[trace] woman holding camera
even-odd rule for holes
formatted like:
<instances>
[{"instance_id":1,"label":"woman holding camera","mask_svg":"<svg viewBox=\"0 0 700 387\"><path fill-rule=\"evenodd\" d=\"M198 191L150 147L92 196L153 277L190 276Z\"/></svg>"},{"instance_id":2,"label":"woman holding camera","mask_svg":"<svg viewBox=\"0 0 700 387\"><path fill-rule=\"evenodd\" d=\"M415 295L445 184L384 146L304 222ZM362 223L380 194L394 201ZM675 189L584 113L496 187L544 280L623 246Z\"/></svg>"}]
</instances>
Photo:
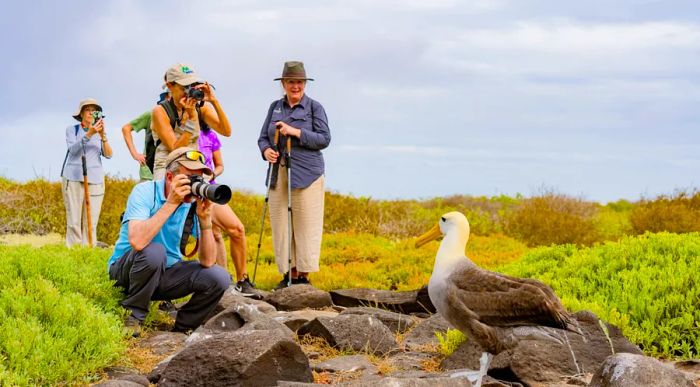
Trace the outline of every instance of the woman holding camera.
<instances>
[{"instance_id":1,"label":"woman holding camera","mask_svg":"<svg viewBox=\"0 0 700 387\"><path fill-rule=\"evenodd\" d=\"M269 204L273 243L278 271L285 276L275 289L286 287L291 274L291 284L309 284L308 273L318 272L323 228L324 200L324 160L321 151L329 145L331 138L327 117L323 105L304 94L306 82L314 79L307 78L303 62L291 61L284 64L282 76L274 81L279 80L284 91L284 97L271 103L258 140L258 145L264 160L275 166L271 172ZM291 179L292 230L288 230L288 178ZM285 147L288 141L291 145L290 177L284 157ZM292 251L291 268L289 268L289 237L292 237ZM279 144L274 144L275 131L279 131Z\"/></svg>"},{"instance_id":2,"label":"woman holding camera","mask_svg":"<svg viewBox=\"0 0 700 387\"><path fill-rule=\"evenodd\" d=\"M169 91L171 98L155 107L152 112L152 133L154 141L157 145L154 164L154 181L165 177L165 161L169 152L180 147L189 147L196 150L200 133L200 121L205 123L214 130L225 137L230 137L231 129L229 122L210 85L199 78L192 68L186 65L179 63L167 69L165 76L165 84Z\"/></svg>"},{"instance_id":3,"label":"woman holding camera","mask_svg":"<svg viewBox=\"0 0 700 387\"><path fill-rule=\"evenodd\" d=\"M72 117L80 123L66 127L66 142L68 147L61 171L63 197L66 210L66 245L70 247L77 244L88 245L94 245L97 239L96 231L105 190L102 157L109 159L112 155L112 149L106 136L102 114L102 108L96 100L90 98L80 102L77 110ZM89 194L91 229L92 241L88 237L88 228L84 181L87 180ZM85 161L85 167L83 163L83 156ZM83 176L86 170L87 176Z\"/></svg>"}]
</instances>

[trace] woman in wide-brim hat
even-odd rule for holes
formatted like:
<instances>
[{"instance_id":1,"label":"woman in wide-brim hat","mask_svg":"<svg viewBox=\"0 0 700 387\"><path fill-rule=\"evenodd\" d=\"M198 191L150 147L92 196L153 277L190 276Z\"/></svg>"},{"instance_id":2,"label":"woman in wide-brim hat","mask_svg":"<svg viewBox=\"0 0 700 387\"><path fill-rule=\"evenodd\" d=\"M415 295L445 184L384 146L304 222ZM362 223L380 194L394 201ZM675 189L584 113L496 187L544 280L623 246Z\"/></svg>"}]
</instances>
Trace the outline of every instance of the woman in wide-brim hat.
<instances>
[{"instance_id":1,"label":"woman in wide-brim hat","mask_svg":"<svg viewBox=\"0 0 700 387\"><path fill-rule=\"evenodd\" d=\"M269 204L273 243L278 271L285 276L275 289L286 287L291 274L292 284L310 284L308 274L314 272L318 272L323 228L325 167L322 151L329 145L331 138L326 112L322 105L305 94L306 82L314 79L307 77L303 62L289 61L284 64L282 75L274 81L280 81L285 95L280 99L273 101L269 108L257 143L264 159L274 166L271 171ZM282 156L287 139L291 139L291 156L290 177ZM291 179L292 232L288 231L288 183L287 179ZM289 250L288 246L290 234L292 238L292 268L289 267ZM279 148L274 143L275 133L279 129Z\"/></svg>"},{"instance_id":2,"label":"woman in wide-brim hat","mask_svg":"<svg viewBox=\"0 0 700 387\"><path fill-rule=\"evenodd\" d=\"M63 197L66 210L66 246L95 244L97 240L97 226L105 190L102 158L111 158L112 152L104 127L104 121L101 114L102 108L95 99L89 98L80 102L78 107L72 117L80 123L66 127L66 142L68 147L61 171ZM85 155L88 187L90 198L90 213L92 237L92 241L88 241L87 216L84 193L84 181L82 159Z\"/></svg>"}]
</instances>

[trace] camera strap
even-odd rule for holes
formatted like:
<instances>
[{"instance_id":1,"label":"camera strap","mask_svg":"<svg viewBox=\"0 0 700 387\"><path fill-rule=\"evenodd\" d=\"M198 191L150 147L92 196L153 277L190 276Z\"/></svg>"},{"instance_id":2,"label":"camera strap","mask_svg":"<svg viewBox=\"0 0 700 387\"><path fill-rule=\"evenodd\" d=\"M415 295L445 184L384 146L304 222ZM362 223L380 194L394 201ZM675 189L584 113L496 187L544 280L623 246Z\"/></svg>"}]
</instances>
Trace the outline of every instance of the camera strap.
<instances>
[{"instance_id":1,"label":"camera strap","mask_svg":"<svg viewBox=\"0 0 700 387\"><path fill-rule=\"evenodd\" d=\"M183 256L190 258L198 251L199 238L196 238L196 243L194 249L190 253L186 253L186 248L194 226L194 217L196 213L196 209L197 203L195 202L191 204L191 205L186 218L180 242L180 251Z\"/></svg>"}]
</instances>

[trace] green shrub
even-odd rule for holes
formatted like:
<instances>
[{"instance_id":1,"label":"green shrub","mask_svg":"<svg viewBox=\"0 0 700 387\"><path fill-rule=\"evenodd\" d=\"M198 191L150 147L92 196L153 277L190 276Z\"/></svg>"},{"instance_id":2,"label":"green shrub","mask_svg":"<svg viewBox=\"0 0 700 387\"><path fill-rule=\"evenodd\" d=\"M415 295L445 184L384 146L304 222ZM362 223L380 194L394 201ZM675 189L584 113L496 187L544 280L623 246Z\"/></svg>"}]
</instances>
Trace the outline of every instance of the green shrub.
<instances>
[{"instance_id":1,"label":"green shrub","mask_svg":"<svg viewBox=\"0 0 700 387\"><path fill-rule=\"evenodd\" d=\"M449 328L445 334L438 332L435 333L439 344L439 348L441 355L448 356L455 352L459 346L467 340L467 338L461 331L454 329Z\"/></svg>"},{"instance_id":2,"label":"green shrub","mask_svg":"<svg viewBox=\"0 0 700 387\"><path fill-rule=\"evenodd\" d=\"M590 309L604 320L619 326L630 340L639 345L648 354L654 356L694 358L700 354L700 308L698 304L700 289L697 285L697 275L700 270L700 233L682 234L659 233L633 237L625 237L616 243L610 242L589 248L577 248L571 245L538 248L527 253L518 262L502 267L501 271L517 276L538 278L551 286L570 310Z\"/></svg>"},{"instance_id":3,"label":"green shrub","mask_svg":"<svg viewBox=\"0 0 700 387\"><path fill-rule=\"evenodd\" d=\"M641 234L647 231L654 232L666 231L678 233L682 233L700 231L700 192L696 191L691 193L681 191L671 195L662 195L653 200L642 200L631 212L630 220L633 232L636 234Z\"/></svg>"},{"instance_id":4,"label":"green shrub","mask_svg":"<svg viewBox=\"0 0 700 387\"><path fill-rule=\"evenodd\" d=\"M17 247L0 247L0 385L48 385L86 383L95 379L95 373L119 359L125 348L121 330L121 308L117 305L120 298L118 290L112 287L106 272L107 250L69 249L56 245L37 248L27 246Z\"/></svg>"},{"instance_id":5,"label":"green shrub","mask_svg":"<svg viewBox=\"0 0 700 387\"><path fill-rule=\"evenodd\" d=\"M596 204L561 194L549 192L535 197L524 199L511 212L506 215L505 224L505 233L532 246L571 243L583 245L589 245L600 240L600 234L596 227L595 217L598 211Z\"/></svg>"}]
</instances>

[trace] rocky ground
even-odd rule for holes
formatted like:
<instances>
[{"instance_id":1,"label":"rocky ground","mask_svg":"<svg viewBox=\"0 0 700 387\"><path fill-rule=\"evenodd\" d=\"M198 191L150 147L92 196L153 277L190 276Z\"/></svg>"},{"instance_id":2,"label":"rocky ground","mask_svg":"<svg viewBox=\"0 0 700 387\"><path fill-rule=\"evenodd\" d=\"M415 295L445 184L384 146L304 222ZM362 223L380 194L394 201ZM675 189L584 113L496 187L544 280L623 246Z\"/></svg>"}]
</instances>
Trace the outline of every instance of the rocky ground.
<instances>
[{"instance_id":1,"label":"rocky ground","mask_svg":"<svg viewBox=\"0 0 700 387\"><path fill-rule=\"evenodd\" d=\"M115 367L107 371L110 379L99 384L103 386L147 386L151 383L164 386L301 386L327 384L354 386L469 386L479 365L480 348L467 340L450 356L442 356L436 333L445 333L449 325L434 310L424 289L411 292L400 292L354 289L325 292L308 285L298 285L265 295L263 302L237 296L231 287L209 320L190 335L161 331L152 332L137 345L152 358L163 359L147 374L123 367ZM493 357L484 386L503 386L696 386L700 380L700 361L662 362L644 355L613 326L601 322L590 311L575 314L584 335L561 332L562 342L523 340L516 348Z\"/></svg>"}]
</instances>

